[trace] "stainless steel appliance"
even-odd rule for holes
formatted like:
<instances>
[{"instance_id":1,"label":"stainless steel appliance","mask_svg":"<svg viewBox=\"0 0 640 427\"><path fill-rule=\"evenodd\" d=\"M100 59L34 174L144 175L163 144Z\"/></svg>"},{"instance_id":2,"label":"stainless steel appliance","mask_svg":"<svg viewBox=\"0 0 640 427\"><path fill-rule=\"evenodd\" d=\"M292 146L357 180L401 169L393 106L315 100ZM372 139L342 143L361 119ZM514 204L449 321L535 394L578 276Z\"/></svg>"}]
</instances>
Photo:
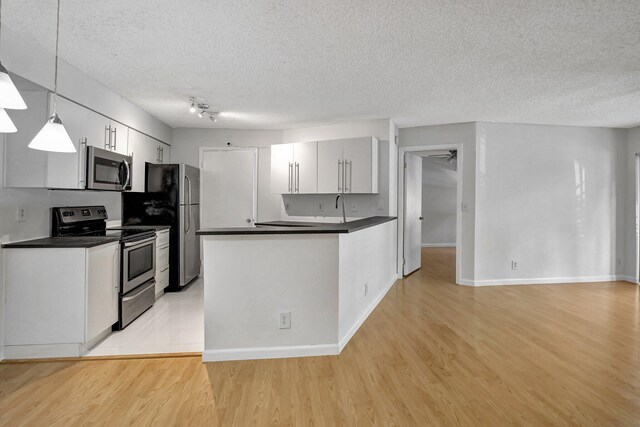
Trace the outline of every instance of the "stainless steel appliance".
<instances>
[{"instance_id":1,"label":"stainless steel appliance","mask_svg":"<svg viewBox=\"0 0 640 427\"><path fill-rule=\"evenodd\" d=\"M144 225L170 225L170 272L169 285L165 291L179 291L199 275L201 267L200 240L195 234L200 225L199 205L200 187L200 169L184 164L152 164L146 163L146 193L136 193L128 192L122 194L122 223L127 226Z\"/></svg>"},{"instance_id":2,"label":"stainless steel appliance","mask_svg":"<svg viewBox=\"0 0 640 427\"><path fill-rule=\"evenodd\" d=\"M52 236L111 236L119 238L121 246L121 267L119 320L113 329L122 329L153 305L155 301L155 246L156 236L154 230L142 229L110 230L106 228L107 212L105 206L83 206L79 207L52 207Z\"/></svg>"},{"instance_id":3,"label":"stainless steel appliance","mask_svg":"<svg viewBox=\"0 0 640 427\"><path fill-rule=\"evenodd\" d=\"M86 188L96 190L119 191L131 190L132 168L132 157L91 146L87 147L87 175Z\"/></svg>"}]
</instances>

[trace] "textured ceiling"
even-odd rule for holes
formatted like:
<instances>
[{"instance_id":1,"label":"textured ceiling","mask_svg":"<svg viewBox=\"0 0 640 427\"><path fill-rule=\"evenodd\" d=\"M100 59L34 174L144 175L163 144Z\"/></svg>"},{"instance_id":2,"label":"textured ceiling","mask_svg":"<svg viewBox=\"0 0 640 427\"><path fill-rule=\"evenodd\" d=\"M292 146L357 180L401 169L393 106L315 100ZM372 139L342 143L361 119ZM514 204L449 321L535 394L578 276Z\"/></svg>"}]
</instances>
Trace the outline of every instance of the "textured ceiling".
<instances>
[{"instance_id":1,"label":"textured ceiling","mask_svg":"<svg viewBox=\"0 0 640 427\"><path fill-rule=\"evenodd\" d=\"M449 1L445 0L325 0L219 1L207 0L62 0L61 23L61 57L173 127L290 128L322 123L367 119L392 118L401 126L473 121L488 121L628 127L640 125L640 3L636 0L574 0L570 1L492 0ZM53 51L56 0L4 0L2 23ZM188 96L197 96L224 114L216 125L188 113Z\"/></svg>"}]
</instances>

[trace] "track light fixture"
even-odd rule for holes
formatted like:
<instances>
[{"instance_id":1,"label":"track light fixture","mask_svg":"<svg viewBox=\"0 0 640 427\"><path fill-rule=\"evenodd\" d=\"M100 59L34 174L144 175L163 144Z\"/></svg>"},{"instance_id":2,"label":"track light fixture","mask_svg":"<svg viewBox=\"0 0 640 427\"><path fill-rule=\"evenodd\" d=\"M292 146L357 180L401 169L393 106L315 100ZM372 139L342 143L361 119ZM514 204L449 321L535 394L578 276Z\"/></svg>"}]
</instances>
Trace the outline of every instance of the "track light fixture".
<instances>
[{"instance_id":1,"label":"track light fixture","mask_svg":"<svg viewBox=\"0 0 640 427\"><path fill-rule=\"evenodd\" d=\"M202 118L206 116L213 122L216 122L218 113L209 111L210 106L206 103L200 102L195 98L189 98L190 106L189 110L192 114L197 112L198 118Z\"/></svg>"}]
</instances>

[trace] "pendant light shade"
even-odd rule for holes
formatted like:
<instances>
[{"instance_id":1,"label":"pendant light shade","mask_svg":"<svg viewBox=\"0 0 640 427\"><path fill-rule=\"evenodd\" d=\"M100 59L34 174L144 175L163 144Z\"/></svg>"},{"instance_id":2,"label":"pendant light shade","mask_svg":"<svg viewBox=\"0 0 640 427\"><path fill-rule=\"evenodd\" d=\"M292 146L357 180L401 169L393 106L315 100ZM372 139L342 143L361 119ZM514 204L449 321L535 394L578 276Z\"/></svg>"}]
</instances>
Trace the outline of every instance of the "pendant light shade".
<instances>
[{"instance_id":1,"label":"pendant light shade","mask_svg":"<svg viewBox=\"0 0 640 427\"><path fill-rule=\"evenodd\" d=\"M29 148L52 152L71 153L75 153L76 149L69 135L64 127L60 118L57 114L57 102L58 62L59 38L60 16L60 0L57 0L56 38L54 73L53 113L53 114L38 134L34 138L28 146Z\"/></svg>"},{"instance_id":2,"label":"pendant light shade","mask_svg":"<svg viewBox=\"0 0 640 427\"><path fill-rule=\"evenodd\" d=\"M54 152L72 153L77 151L72 141L57 114L54 114L47 122L44 126L31 142L28 147L33 149Z\"/></svg>"},{"instance_id":3,"label":"pendant light shade","mask_svg":"<svg viewBox=\"0 0 640 427\"><path fill-rule=\"evenodd\" d=\"M5 67L0 62L0 108L9 109L26 109L27 107L16 87L12 81Z\"/></svg>"},{"instance_id":4,"label":"pendant light shade","mask_svg":"<svg viewBox=\"0 0 640 427\"><path fill-rule=\"evenodd\" d=\"M0 133L12 133L17 132L17 129L6 112L5 110L0 108Z\"/></svg>"}]
</instances>

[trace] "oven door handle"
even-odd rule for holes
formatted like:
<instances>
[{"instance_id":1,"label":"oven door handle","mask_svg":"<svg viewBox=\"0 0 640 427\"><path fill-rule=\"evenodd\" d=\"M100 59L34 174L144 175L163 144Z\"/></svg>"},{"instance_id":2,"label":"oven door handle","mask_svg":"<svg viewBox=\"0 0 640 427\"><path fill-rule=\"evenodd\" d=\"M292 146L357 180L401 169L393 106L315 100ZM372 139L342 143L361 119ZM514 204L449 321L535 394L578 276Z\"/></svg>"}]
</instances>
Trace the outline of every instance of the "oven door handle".
<instances>
[{"instance_id":1,"label":"oven door handle","mask_svg":"<svg viewBox=\"0 0 640 427\"><path fill-rule=\"evenodd\" d=\"M134 246L136 246L151 242L155 240L156 240L156 236L145 239L131 242L126 242L122 245L126 248Z\"/></svg>"},{"instance_id":2,"label":"oven door handle","mask_svg":"<svg viewBox=\"0 0 640 427\"><path fill-rule=\"evenodd\" d=\"M147 286L143 286L141 290L130 296L124 297L122 298L122 302L127 302L132 300L136 298L142 293L148 290L150 287L155 286L155 280L151 280Z\"/></svg>"}]
</instances>

